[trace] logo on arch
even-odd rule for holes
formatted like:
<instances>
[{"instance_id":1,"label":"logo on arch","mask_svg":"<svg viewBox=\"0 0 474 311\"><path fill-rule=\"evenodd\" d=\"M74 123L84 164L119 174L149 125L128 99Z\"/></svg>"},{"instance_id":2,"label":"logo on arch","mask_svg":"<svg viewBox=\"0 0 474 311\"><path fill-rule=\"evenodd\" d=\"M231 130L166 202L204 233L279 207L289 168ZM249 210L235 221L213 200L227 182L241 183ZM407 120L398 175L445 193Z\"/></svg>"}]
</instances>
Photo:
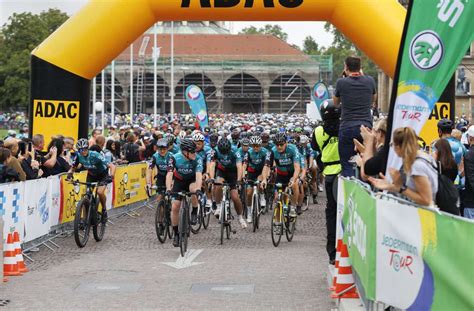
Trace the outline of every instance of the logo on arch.
<instances>
[{"instance_id":1,"label":"logo on arch","mask_svg":"<svg viewBox=\"0 0 474 311\"><path fill-rule=\"evenodd\" d=\"M327 93L327 89L325 85L323 84L319 84L314 91L314 96L319 99L322 100L324 100L328 94Z\"/></svg>"},{"instance_id":2,"label":"logo on arch","mask_svg":"<svg viewBox=\"0 0 474 311\"><path fill-rule=\"evenodd\" d=\"M202 93L200 89L197 87L193 87L189 89L188 93L188 97L192 100L198 100Z\"/></svg>"},{"instance_id":3,"label":"logo on arch","mask_svg":"<svg viewBox=\"0 0 474 311\"><path fill-rule=\"evenodd\" d=\"M419 69L425 71L433 69L438 66L441 62L444 54L444 46L442 40L436 32L430 30L426 30L421 32L416 35L411 42L409 51L410 55L410 59L413 65Z\"/></svg>"}]
</instances>

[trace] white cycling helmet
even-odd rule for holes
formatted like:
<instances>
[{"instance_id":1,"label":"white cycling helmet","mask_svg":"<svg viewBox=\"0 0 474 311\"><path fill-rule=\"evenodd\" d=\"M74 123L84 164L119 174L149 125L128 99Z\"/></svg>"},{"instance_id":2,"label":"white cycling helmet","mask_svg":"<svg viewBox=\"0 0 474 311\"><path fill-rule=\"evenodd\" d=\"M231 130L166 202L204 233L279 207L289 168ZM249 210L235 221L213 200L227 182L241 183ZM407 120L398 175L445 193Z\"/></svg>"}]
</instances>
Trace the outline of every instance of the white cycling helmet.
<instances>
[{"instance_id":1,"label":"white cycling helmet","mask_svg":"<svg viewBox=\"0 0 474 311\"><path fill-rule=\"evenodd\" d=\"M199 132L197 132L192 135L192 138L195 143L196 142L201 141L205 141L205 138L203 134Z\"/></svg>"},{"instance_id":2,"label":"white cycling helmet","mask_svg":"<svg viewBox=\"0 0 474 311\"><path fill-rule=\"evenodd\" d=\"M262 143L262 138L259 136L252 136L250 139L250 145L261 145Z\"/></svg>"},{"instance_id":3,"label":"white cycling helmet","mask_svg":"<svg viewBox=\"0 0 474 311\"><path fill-rule=\"evenodd\" d=\"M299 138L300 145L301 144L305 144L309 143L309 138L305 135L301 135Z\"/></svg>"}]
</instances>

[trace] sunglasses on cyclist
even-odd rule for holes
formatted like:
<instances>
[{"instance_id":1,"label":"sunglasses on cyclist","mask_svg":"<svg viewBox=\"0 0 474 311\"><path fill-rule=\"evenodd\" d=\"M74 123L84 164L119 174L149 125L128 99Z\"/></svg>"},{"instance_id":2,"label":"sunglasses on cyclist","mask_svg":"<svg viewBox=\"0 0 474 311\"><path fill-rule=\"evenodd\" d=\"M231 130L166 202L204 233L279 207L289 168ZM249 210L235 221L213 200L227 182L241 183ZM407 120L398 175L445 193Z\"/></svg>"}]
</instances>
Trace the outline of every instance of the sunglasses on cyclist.
<instances>
[{"instance_id":1,"label":"sunglasses on cyclist","mask_svg":"<svg viewBox=\"0 0 474 311\"><path fill-rule=\"evenodd\" d=\"M284 143L278 143L280 144L275 144L277 145L275 146L282 147L286 144Z\"/></svg>"},{"instance_id":2,"label":"sunglasses on cyclist","mask_svg":"<svg viewBox=\"0 0 474 311\"><path fill-rule=\"evenodd\" d=\"M77 150L80 152L81 153L88 150L88 148L81 148Z\"/></svg>"}]
</instances>

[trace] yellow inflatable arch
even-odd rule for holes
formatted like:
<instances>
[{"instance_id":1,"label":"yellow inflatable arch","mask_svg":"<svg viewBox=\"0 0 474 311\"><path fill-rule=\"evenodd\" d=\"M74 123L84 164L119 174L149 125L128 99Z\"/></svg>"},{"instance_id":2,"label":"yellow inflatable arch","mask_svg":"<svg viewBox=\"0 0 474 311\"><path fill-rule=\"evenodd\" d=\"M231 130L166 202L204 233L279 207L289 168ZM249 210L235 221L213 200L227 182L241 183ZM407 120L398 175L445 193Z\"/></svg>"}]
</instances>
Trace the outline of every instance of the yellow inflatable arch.
<instances>
[{"instance_id":1,"label":"yellow inflatable arch","mask_svg":"<svg viewBox=\"0 0 474 311\"><path fill-rule=\"evenodd\" d=\"M77 137L87 135L90 80L95 76L138 37L157 21L207 20L212 21L329 21L348 37L386 73L393 77L406 13L405 9L395 0L114 0L91 0L77 14L72 17L33 51L31 64L32 68L30 115L30 122L33 134L43 131L47 125L49 132L64 133Z\"/></svg>"}]
</instances>

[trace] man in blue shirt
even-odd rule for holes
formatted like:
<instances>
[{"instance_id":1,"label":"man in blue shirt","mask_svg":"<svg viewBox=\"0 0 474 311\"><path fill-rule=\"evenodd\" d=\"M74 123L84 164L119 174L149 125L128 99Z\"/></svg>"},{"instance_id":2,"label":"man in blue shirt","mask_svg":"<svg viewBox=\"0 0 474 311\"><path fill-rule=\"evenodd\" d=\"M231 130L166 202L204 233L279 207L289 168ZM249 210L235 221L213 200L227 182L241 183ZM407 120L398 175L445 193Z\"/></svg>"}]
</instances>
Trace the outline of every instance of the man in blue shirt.
<instances>
[{"instance_id":1,"label":"man in blue shirt","mask_svg":"<svg viewBox=\"0 0 474 311\"><path fill-rule=\"evenodd\" d=\"M173 155L169 160L166 178L166 184L167 192L201 192L203 165L202 160L196 153L196 144L190 139L183 139L180 144L181 152ZM179 218L179 212L181 205L181 197L175 196L172 203L171 221L175 235L174 236L173 245L177 248L179 245L179 234L178 230ZM192 209L191 216L191 224L197 224L198 199L194 194L191 198Z\"/></svg>"}]
</instances>

